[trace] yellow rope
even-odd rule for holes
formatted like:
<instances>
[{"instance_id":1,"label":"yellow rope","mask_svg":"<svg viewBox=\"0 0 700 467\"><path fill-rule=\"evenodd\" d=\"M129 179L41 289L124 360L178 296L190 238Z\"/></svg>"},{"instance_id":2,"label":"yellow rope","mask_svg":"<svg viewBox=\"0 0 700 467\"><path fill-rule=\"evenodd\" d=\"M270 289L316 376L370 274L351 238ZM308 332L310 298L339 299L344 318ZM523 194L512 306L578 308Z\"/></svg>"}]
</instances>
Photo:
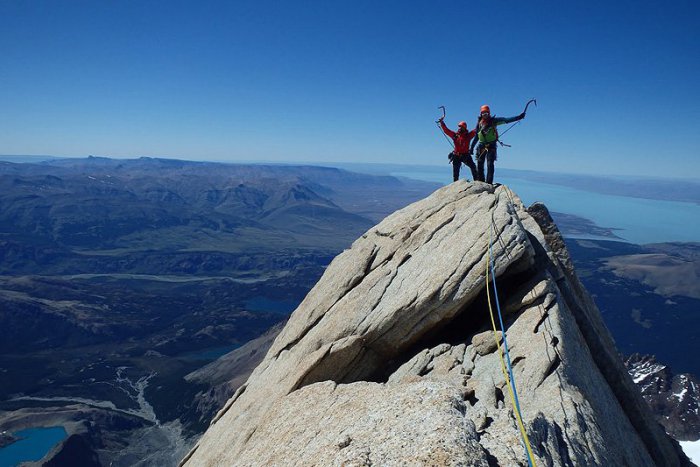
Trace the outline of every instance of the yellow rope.
<instances>
[{"instance_id":1,"label":"yellow rope","mask_svg":"<svg viewBox=\"0 0 700 467\"><path fill-rule=\"evenodd\" d=\"M509 390L511 402L518 424L522 437L524 441L531 465L536 467L536 464L529 440L522 420L520 412L515 401L515 397L503 356L503 352L501 348L497 333L497 329L490 297L489 278L489 272L491 260L492 229L489 229L489 246L487 256L488 260L486 264L486 283L487 299L490 315L493 331L494 338L496 343L500 360L502 372ZM504 329L501 333L505 333Z\"/></svg>"}]
</instances>

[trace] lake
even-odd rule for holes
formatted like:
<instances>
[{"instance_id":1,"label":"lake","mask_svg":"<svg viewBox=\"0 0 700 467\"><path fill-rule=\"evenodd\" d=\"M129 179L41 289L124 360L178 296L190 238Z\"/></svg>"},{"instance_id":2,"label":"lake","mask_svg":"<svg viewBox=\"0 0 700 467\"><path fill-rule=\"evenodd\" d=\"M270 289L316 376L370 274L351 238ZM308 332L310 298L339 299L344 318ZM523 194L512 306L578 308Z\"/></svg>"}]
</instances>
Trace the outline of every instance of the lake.
<instances>
[{"instance_id":1,"label":"lake","mask_svg":"<svg viewBox=\"0 0 700 467\"><path fill-rule=\"evenodd\" d=\"M10 445L0 449L0 467L13 467L18 465L22 462L33 461L38 461L44 456L57 444L67 437L67 431L61 426L56 427L38 428L33 428L20 431L12 434L21 439Z\"/></svg>"},{"instance_id":2,"label":"lake","mask_svg":"<svg viewBox=\"0 0 700 467\"><path fill-rule=\"evenodd\" d=\"M687 242L700 241L700 205L689 203L646 199L602 194L574 189L564 186L531 181L524 178L510 176L500 177L496 169L496 182L509 186L528 205L538 201L542 202L552 211L576 215L591 220L599 226L618 229L615 234L627 241L639 244L676 241ZM419 167L413 168L408 166L400 171L392 171L390 175L448 184L451 180L451 167L446 164L445 168Z\"/></svg>"},{"instance_id":3,"label":"lake","mask_svg":"<svg viewBox=\"0 0 700 467\"><path fill-rule=\"evenodd\" d=\"M242 344L232 344L230 345L213 347L184 353L177 355L177 358L189 361L212 361L238 348Z\"/></svg>"},{"instance_id":4,"label":"lake","mask_svg":"<svg viewBox=\"0 0 700 467\"><path fill-rule=\"evenodd\" d=\"M285 315L289 315L299 304L299 302L290 300L278 300L272 299L262 296L256 296L246 301L245 306L252 311L257 311L277 313Z\"/></svg>"}]
</instances>

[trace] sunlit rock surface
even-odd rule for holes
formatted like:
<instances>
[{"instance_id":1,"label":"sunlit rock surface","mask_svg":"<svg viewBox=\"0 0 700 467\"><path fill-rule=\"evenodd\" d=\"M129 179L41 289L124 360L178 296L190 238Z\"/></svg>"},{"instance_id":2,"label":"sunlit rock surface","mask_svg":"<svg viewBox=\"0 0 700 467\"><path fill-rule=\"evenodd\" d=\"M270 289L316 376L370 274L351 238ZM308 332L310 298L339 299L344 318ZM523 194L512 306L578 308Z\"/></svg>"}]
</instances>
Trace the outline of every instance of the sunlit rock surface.
<instances>
[{"instance_id":1,"label":"sunlit rock surface","mask_svg":"<svg viewBox=\"0 0 700 467\"><path fill-rule=\"evenodd\" d=\"M578 280L563 242L544 205L535 205L528 210L507 187L460 181L438 190L430 196L395 213L371 229L334 260L273 343L263 361L217 415L206 433L183 461L187 465L522 465L527 463L496 341L491 329L486 291L486 267L491 249L524 426L538 465L689 465L689 461L655 421L625 369L593 301Z\"/></svg>"}]
</instances>

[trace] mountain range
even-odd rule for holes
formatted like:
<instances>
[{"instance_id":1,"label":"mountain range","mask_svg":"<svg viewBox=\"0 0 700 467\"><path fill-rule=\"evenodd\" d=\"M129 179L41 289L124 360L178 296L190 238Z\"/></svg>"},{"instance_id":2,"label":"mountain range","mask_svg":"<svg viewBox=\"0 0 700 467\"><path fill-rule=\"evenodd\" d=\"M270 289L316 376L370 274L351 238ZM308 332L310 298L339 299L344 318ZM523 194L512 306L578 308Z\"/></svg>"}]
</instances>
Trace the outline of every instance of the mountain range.
<instances>
[{"instance_id":1,"label":"mountain range","mask_svg":"<svg viewBox=\"0 0 700 467\"><path fill-rule=\"evenodd\" d=\"M0 392L0 431L53 423L67 426L72 454L108 465L129 465L144 452L150 452L150 463L173 463L187 442L208 423L196 409L195 394L210 388L182 379L185 375L259 335L288 315L322 273L332 258L384 215L430 193L436 185L388 177L367 176L336 169L314 167L214 164L155 159L117 160L95 157L75 160L52 160L39 163L0 163L0 370L4 376Z\"/></svg>"},{"instance_id":2,"label":"mountain range","mask_svg":"<svg viewBox=\"0 0 700 467\"><path fill-rule=\"evenodd\" d=\"M0 369L6 377L0 393L0 431L53 423L67 426L70 435L59 452L101 464L132 465L138 458L151 465L171 465L182 456L229 397L241 386L263 357L288 318L336 255L387 215L433 192L439 185L388 176L369 176L338 169L308 166L216 164L147 158L124 160L92 157L17 164L0 161ZM686 356L695 336L687 323L697 311L696 283L687 276L698 258L696 244L633 245L621 242L571 238L566 242L582 282L592 293L622 353L654 353L665 365L689 373L684 381L688 388L698 370ZM605 236L615 240L614 232L572 215L553 213L564 234ZM651 402L660 417L670 413L669 431L682 440L700 436L696 429L681 430L677 421L685 411ZM667 282L670 271L681 271L686 280ZM666 345L680 335L682 345ZM640 386L648 402L651 391Z\"/></svg>"}]
</instances>

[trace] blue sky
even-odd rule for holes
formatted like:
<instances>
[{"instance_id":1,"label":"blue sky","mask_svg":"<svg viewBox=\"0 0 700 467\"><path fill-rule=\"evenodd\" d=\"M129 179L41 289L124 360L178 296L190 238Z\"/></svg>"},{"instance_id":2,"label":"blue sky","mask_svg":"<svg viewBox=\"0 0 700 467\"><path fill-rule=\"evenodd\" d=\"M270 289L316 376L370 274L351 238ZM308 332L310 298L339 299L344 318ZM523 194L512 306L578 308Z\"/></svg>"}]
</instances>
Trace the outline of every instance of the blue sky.
<instances>
[{"instance_id":1,"label":"blue sky","mask_svg":"<svg viewBox=\"0 0 700 467\"><path fill-rule=\"evenodd\" d=\"M480 105L488 102L496 115L518 115L528 98L537 97L539 107L503 138L513 147L500 150L499 167L571 172L699 177L700 119L700 36L697 32L700 4L696 1L665 2L629 1L610 2L328 1L301 2L237 1L226 2L136 1L1 1L0 5L0 154L104 155L115 157L153 156L236 161L307 161L445 164L449 147L434 125L439 105L446 105L448 126L464 118L472 128Z\"/></svg>"}]
</instances>

